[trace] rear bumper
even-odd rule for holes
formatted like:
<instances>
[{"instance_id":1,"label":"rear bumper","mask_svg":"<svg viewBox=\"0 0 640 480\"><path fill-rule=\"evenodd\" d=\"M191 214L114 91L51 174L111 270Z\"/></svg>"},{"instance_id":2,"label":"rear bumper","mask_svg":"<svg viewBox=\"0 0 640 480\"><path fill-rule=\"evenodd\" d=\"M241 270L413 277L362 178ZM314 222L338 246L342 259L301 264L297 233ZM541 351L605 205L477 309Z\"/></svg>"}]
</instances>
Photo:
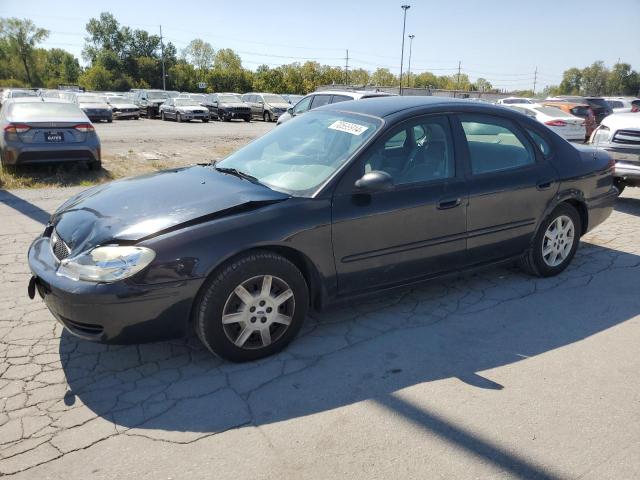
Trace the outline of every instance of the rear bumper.
<instances>
[{"instance_id":1,"label":"rear bumper","mask_svg":"<svg viewBox=\"0 0 640 480\"><path fill-rule=\"evenodd\" d=\"M615 161L614 177L623 179L627 182L633 184L640 184L640 147L623 147L625 148L609 146L604 147L600 146L602 148L609 153L609 154Z\"/></svg>"},{"instance_id":2,"label":"rear bumper","mask_svg":"<svg viewBox=\"0 0 640 480\"><path fill-rule=\"evenodd\" d=\"M57 149L50 146L29 146L26 144L16 145L12 144L6 146L2 153L2 165L14 165L33 164L55 162L72 162L81 161L94 162L100 160L100 145L82 145L77 146L67 145L59 145Z\"/></svg>"},{"instance_id":3,"label":"rear bumper","mask_svg":"<svg viewBox=\"0 0 640 480\"><path fill-rule=\"evenodd\" d=\"M28 253L29 264L35 283L36 289L53 315L72 334L87 340L111 343L137 343L183 336L187 331L193 299L202 283L202 279L197 279L153 285L139 285L125 281L108 284L98 284L90 282L75 281L56 275L57 262L51 251L48 238L40 237L33 242Z\"/></svg>"},{"instance_id":4,"label":"rear bumper","mask_svg":"<svg viewBox=\"0 0 640 480\"><path fill-rule=\"evenodd\" d=\"M198 120L196 119L203 120L209 120L210 116L208 112L206 113L196 113L188 112L184 113L180 112L180 116L185 120Z\"/></svg>"},{"instance_id":5,"label":"rear bumper","mask_svg":"<svg viewBox=\"0 0 640 480\"><path fill-rule=\"evenodd\" d=\"M602 195L590 199L586 202L588 211L588 219L587 232L591 230L605 221L609 217L612 212L619 193L615 187L612 187L609 191Z\"/></svg>"}]
</instances>

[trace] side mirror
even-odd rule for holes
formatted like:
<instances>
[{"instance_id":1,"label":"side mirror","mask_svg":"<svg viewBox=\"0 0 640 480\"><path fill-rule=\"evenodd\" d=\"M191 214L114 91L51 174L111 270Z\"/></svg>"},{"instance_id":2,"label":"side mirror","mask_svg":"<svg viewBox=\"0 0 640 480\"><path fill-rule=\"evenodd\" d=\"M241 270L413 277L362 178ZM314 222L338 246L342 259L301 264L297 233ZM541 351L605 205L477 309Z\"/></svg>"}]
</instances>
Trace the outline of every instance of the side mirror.
<instances>
[{"instance_id":1,"label":"side mirror","mask_svg":"<svg viewBox=\"0 0 640 480\"><path fill-rule=\"evenodd\" d=\"M287 109L287 113L288 113L293 116L294 115L293 108L291 107Z\"/></svg>"},{"instance_id":2,"label":"side mirror","mask_svg":"<svg viewBox=\"0 0 640 480\"><path fill-rule=\"evenodd\" d=\"M375 170L367 173L355 182L354 186L358 192L364 193L388 190L393 187L393 179L387 172Z\"/></svg>"}]
</instances>

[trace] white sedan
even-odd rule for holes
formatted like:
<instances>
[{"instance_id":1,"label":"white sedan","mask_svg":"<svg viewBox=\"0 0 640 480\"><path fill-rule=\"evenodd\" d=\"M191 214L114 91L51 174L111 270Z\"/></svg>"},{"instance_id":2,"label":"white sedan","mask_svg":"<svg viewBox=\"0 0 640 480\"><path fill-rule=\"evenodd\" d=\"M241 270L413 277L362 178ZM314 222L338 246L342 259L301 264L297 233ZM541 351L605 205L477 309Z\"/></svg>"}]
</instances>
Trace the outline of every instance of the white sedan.
<instances>
[{"instance_id":1,"label":"white sedan","mask_svg":"<svg viewBox=\"0 0 640 480\"><path fill-rule=\"evenodd\" d=\"M559 108L537 104L520 104L516 105L508 105L508 107L535 118L553 131L567 140L584 142L586 134L586 128L584 119L574 116L563 111Z\"/></svg>"}]
</instances>

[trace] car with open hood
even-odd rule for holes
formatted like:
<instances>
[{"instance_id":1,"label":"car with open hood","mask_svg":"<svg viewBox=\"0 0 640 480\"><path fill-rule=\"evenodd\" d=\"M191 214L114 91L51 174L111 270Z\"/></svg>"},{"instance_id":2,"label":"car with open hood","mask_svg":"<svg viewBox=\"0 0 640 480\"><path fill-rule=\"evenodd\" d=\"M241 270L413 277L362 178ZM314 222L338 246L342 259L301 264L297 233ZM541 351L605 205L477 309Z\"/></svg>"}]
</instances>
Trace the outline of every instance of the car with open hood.
<instances>
[{"instance_id":1,"label":"car with open hood","mask_svg":"<svg viewBox=\"0 0 640 480\"><path fill-rule=\"evenodd\" d=\"M85 93L79 93L74 95L74 101L85 113L91 121L105 121L111 123L113 119L113 113L111 108L106 101L105 97L97 94Z\"/></svg>"},{"instance_id":2,"label":"car with open hood","mask_svg":"<svg viewBox=\"0 0 640 480\"><path fill-rule=\"evenodd\" d=\"M480 266L517 260L528 272L540 276L558 275L571 263L581 236L608 218L618 193L612 184L613 163L607 153L590 147L577 148L533 119L501 107L438 97L389 97L327 105L287 122L217 163L174 169L100 185L74 196L57 209L29 249L28 260L32 275L27 291L32 298L37 292L60 323L73 334L88 340L124 343L153 340L184 335L192 328L208 350L236 362L257 359L281 350L297 335L310 308L321 309L330 304Z\"/></svg>"}]
</instances>

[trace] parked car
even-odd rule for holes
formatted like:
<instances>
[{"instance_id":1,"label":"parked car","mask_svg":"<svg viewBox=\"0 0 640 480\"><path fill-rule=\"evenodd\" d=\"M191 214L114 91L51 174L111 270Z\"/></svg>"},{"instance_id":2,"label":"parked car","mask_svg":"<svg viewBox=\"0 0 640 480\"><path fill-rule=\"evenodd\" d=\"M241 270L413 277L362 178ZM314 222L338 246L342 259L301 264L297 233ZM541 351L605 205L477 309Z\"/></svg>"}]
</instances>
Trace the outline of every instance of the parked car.
<instances>
[{"instance_id":1,"label":"parked car","mask_svg":"<svg viewBox=\"0 0 640 480\"><path fill-rule=\"evenodd\" d=\"M289 105L287 101L279 95L268 93L249 93L242 95L241 99L251 107L252 117L261 119L266 122L276 121L289 107Z\"/></svg>"},{"instance_id":2,"label":"parked car","mask_svg":"<svg viewBox=\"0 0 640 480\"><path fill-rule=\"evenodd\" d=\"M605 97L605 99L614 112L612 113L623 113L632 111L632 104L633 100L638 100L638 99L627 97Z\"/></svg>"},{"instance_id":3,"label":"parked car","mask_svg":"<svg viewBox=\"0 0 640 480\"><path fill-rule=\"evenodd\" d=\"M637 113L635 112L640 112L640 99L636 99L638 100L633 100L631 101L632 105L631 108L631 112Z\"/></svg>"},{"instance_id":4,"label":"parked car","mask_svg":"<svg viewBox=\"0 0 640 480\"><path fill-rule=\"evenodd\" d=\"M535 103L535 102L528 98L520 97L509 97L502 99L498 99L495 103L501 105L524 104L531 104Z\"/></svg>"},{"instance_id":5,"label":"parked car","mask_svg":"<svg viewBox=\"0 0 640 480\"><path fill-rule=\"evenodd\" d=\"M298 334L309 308L323 308L335 301L437 277L448 273L514 259L535 276L557 276L571 263L581 236L602 222L611 214L617 193L612 184L612 160L607 153L588 147L575 148L534 120L505 108L453 99L406 96L329 104L267 133L216 164L198 165L102 184L73 197L54 212L42 234L31 245L28 255L32 277L28 291L32 297L38 292L57 319L73 334L88 340L119 343L143 341L185 335L192 327L208 350L234 361L254 360L280 351Z\"/></svg>"},{"instance_id":6,"label":"parked car","mask_svg":"<svg viewBox=\"0 0 640 480\"><path fill-rule=\"evenodd\" d=\"M304 97L303 95L289 94L282 94L282 96L290 105L294 105Z\"/></svg>"},{"instance_id":7,"label":"parked car","mask_svg":"<svg viewBox=\"0 0 640 480\"><path fill-rule=\"evenodd\" d=\"M581 118L585 121L586 136L584 141L587 141L597 126L596 119L591 108L587 103L579 104L581 103L564 102L556 101L558 102L543 101L540 103L544 106L556 107L568 114Z\"/></svg>"},{"instance_id":8,"label":"parked car","mask_svg":"<svg viewBox=\"0 0 640 480\"><path fill-rule=\"evenodd\" d=\"M189 98L170 98L160 106L160 116L162 120L174 119L178 122L189 121L197 119L203 121L201 122L206 123L210 120L209 110L196 101Z\"/></svg>"},{"instance_id":9,"label":"parked car","mask_svg":"<svg viewBox=\"0 0 640 480\"><path fill-rule=\"evenodd\" d=\"M585 120L564 111L554 106L546 106L539 104L509 104L509 108L529 115L533 114L537 120L559 135L567 140L585 142L586 133Z\"/></svg>"},{"instance_id":10,"label":"parked car","mask_svg":"<svg viewBox=\"0 0 640 480\"><path fill-rule=\"evenodd\" d=\"M606 117L592 136L590 142L593 146L607 151L615 160L614 182L620 193L628 186L640 187L640 115L636 113L619 113Z\"/></svg>"},{"instance_id":11,"label":"parked car","mask_svg":"<svg viewBox=\"0 0 640 480\"><path fill-rule=\"evenodd\" d=\"M314 92L302 98L294 107L290 107L287 111L278 118L277 125L284 123L293 117L327 104L342 102L343 101L356 100L368 98L373 98L393 95L388 93L372 91L334 91L329 90Z\"/></svg>"},{"instance_id":12,"label":"parked car","mask_svg":"<svg viewBox=\"0 0 640 480\"><path fill-rule=\"evenodd\" d=\"M10 99L5 103L0 111L0 126L2 133L0 140L0 158L3 166L13 166L51 162L86 162L90 168L99 169L101 165L100 141L86 114L75 104L59 99L28 96Z\"/></svg>"},{"instance_id":13,"label":"parked car","mask_svg":"<svg viewBox=\"0 0 640 480\"><path fill-rule=\"evenodd\" d=\"M113 118L120 119L133 119L138 120L140 116L140 112L139 108L124 96L111 95L105 97L106 103L111 107Z\"/></svg>"},{"instance_id":14,"label":"parked car","mask_svg":"<svg viewBox=\"0 0 640 480\"><path fill-rule=\"evenodd\" d=\"M613 112L611 108L604 98L600 97L587 97L564 95L560 95L555 97L548 97L546 101L564 101L576 103L585 103L590 106L596 118L598 126L605 117Z\"/></svg>"},{"instance_id":15,"label":"parked car","mask_svg":"<svg viewBox=\"0 0 640 480\"><path fill-rule=\"evenodd\" d=\"M170 96L166 91L160 90L138 90L135 94L133 102L140 109L140 113L150 119L155 118L159 115L159 108Z\"/></svg>"},{"instance_id":16,"label":"parked car","mask_svg":"<svg viewBox=\"0 0 640 480\"><path fill-rule=\"evenodd\" d=\"M104 97L94 94L88 93L82 93L74 95L75 102L85 113L91 121L106 121L111 124L113 117L111 107L106 103L106 99Z\"/></svg>"},{"instance_id":17,"label":"parked car","mask_svg":"<svg viewBox=\"0 0 640 480\"><path fill-rule=\"evenodd\" d=\"M221 121L230 121L234 119L241 119L248 123L251 119L251 106L243 102L241 96L234 94L228 94L218 93L209 95L208 104L211 116L216 118Z\"/></svg>"},{"instance_id":18,"label":"parked car","mask_svg":"<svg viewBox=\"0 0 640 480\"><path fill-rule=\"evenodd\" d=\"M0 106L6 101L13 98L32 97L38 96L37 95L36 91L27 89L18 89L10 88L6 89L3 89L0 95Z\"/></svg>"}]
</instances>

